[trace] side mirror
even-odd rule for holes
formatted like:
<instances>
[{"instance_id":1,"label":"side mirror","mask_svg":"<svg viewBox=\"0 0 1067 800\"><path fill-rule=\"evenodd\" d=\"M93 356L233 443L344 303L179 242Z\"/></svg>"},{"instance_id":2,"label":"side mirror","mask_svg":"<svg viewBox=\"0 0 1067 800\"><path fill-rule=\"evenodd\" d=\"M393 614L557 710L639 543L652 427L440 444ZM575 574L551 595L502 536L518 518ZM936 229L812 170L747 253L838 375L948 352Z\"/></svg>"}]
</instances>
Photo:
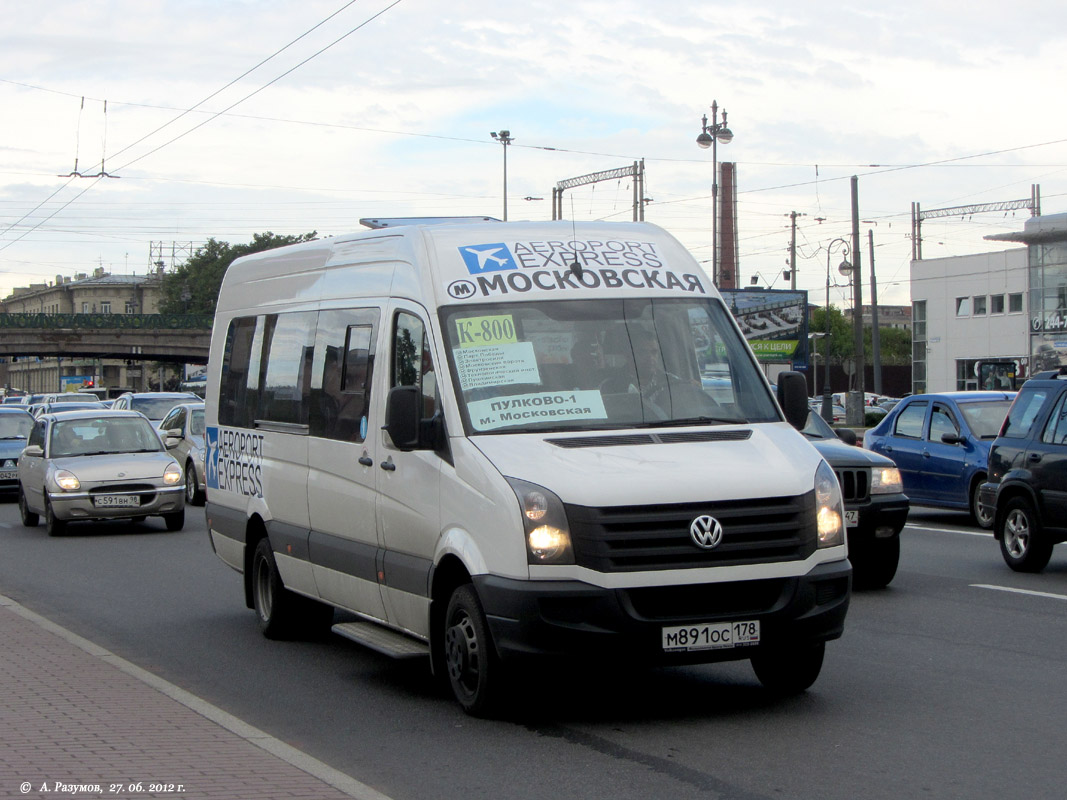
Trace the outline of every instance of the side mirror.
<instances>
[{"instance_id":1,"label":"side mirror","mask_svg":"<svg viewBox=\"0 0 1067 800\"><path fill-rule=\"evenodd\" d=\"M857 446L858 439L855 431L849 428L836 428L835 432L838 438L845 443L852 446Z\"/></svg>"},{"instance_id":2,"label":"side mirror","mask_svg":"<svg viewBox=\"0 0 1067 800\"><path fill-rule=\"evenodd\" d=\"M38 445L31 445L24 448L21 455L27 457L43 457L44 453L43 448Z\"/></svg>"},{"instance_id":3,"label":"side mirror","mask_svg":"<svg viewBox=\"0 0 1067 800\"><path fill-rule=\"evenodd\" d=\"M965 443L965 439L957 434L953 433L946 433L941 436L941 442L952 445L963 444Z\"/></svg>"},{"instance_id":4,"label":"side mirror","mask_svg":"<svg viewBox=\"0 0 1067 800\"><path fill-rule=\"evenodd\" d=\"M164 437L164 446L169 449L177 446L181 442L183 438L178 430L166 430Z\"/></svg>"},{"instance_id":5,"label":"side mirror","mask_svg":"<svg viewBox=\"0 0 1067 800\"><path fill-rule=\"evenodd\" d=\"M386 419L383 428L388 434L394 446L401 450L410 450L417 449L419 445L419 436L420 390L414 386L398 386L391 389L387 398Z\"/></svg>"},{"instance_id":6,"label":"side mirror","mask_svg":"<svg viewBox=\"0 0 1067 800\"><path fill-rule=\"evenodd\" d=\"M798 372L783 372L777 376L777 386L778 400L785 414L787 421L799 431L805 427L810 409L807 400L807 382L805 376Z\"/></svg>"}]
</instances>

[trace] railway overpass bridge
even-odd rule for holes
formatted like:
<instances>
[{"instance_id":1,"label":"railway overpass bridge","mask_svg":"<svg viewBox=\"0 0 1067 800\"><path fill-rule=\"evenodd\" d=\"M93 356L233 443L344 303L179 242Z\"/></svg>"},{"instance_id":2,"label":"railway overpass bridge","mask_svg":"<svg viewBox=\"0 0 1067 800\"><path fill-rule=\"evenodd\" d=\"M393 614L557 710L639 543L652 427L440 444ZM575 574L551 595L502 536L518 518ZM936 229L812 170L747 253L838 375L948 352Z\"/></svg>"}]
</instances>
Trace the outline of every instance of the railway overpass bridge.
<instances>
[{"instance_id":1,"label":"railway overpass bridge","mask_svg":"<svg viewBox=\"0 0 1067 800\"><path fill-rule=\"evenodd\" d=\"M0 357L10 362L29 357L52 358L89 358L201 364L207 363L213 317L209 315L118 314L10 314L0 314Z\"/></svg>"}]
</instances>

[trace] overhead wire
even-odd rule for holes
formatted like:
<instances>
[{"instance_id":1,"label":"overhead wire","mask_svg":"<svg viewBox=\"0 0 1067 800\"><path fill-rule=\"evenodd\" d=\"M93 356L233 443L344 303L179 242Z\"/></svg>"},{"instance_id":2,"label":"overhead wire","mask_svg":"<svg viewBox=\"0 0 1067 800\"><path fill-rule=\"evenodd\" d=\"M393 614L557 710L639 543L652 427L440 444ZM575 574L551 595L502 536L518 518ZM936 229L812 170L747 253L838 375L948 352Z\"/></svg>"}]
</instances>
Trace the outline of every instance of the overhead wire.
<instances>
[{"instance_id":1,"label":"overhead wire","mask_svg":"<svg viewBox=\"0 0 1067 800\"><path fill-rule=\"evenodd\" d=\"M403 0L395 0L343 35L249 94L190 129L130 161L117 169L123 169L153 154L195 131L289 75L293 72L355 33L399 4ZM62 211L96 185L100 178L104 176L101 168L101 176L51 214L29 228L18 237L0 245L0 252L21 240ZM351 0L347 4L314 26L299 37L232 81L197 105L210 99L271 59L342 11L359 0ZM119 152L124 152L160 130L167 127L167 123ZM49 199L66 187L61 187L47 199ZM175 121L185 114L183 113L170 122ZM10 230L22 220L7 228Z\"/></svg>"}]
</instances>

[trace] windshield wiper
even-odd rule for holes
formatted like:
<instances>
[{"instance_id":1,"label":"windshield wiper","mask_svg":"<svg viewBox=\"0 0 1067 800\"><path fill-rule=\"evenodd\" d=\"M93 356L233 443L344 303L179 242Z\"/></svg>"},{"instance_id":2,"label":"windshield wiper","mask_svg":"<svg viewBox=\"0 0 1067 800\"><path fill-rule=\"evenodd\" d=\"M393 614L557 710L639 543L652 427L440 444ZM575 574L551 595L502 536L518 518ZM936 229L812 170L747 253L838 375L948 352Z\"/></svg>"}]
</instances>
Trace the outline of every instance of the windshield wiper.
<instances>
[{"instance_id":1,"label":"windshield wiper","mask_svg":"<svg viewBox=\"0 0 1067 800\"><path fill-rule=\"evenodd\" d=\"M642 423L639 427L675 427L692 426L706 424L743 424L748 421L743 418L713 417L707 416L698 416L698 417L664 420L655 420Z\"/></svg>"},{"instance_id":2,"label":"windshield wiper","mask_svg":"<svg viewBox=\"0 0 1067 800\"><path fill-rule=\"evenodd\" d=\"M27 437L24 435L15 435L13 436L4 436L0 437L0 440L25 440Z\"/></svg>"}]
</instances>

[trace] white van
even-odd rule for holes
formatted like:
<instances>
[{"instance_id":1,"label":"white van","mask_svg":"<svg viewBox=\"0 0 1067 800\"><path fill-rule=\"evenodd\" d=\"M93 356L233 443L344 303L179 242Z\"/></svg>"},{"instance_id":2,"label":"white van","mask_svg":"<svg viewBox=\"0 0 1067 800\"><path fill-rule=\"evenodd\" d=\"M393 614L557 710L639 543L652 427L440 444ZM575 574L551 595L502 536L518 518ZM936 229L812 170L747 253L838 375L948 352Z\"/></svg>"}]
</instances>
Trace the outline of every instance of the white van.
<instances>
[{"instance_id":1,"label":"white van","mask_svg":"<svg viewBox=\"0 0 1067 800\"><path fill-rule=\"evenodd\" d=\"M245 597L268 637L281 637L331 625L335 608L352 612L333 630L393 656L426 656L470 714L492 709L511 667L521 656L596 656L669 665L750 658L761 683L779 692L803 691L820 673L825 641L840 637L852 587L840 492L834 473L798 431L808 414L804 378L795 372L779 376L779 404L718 292L689 253L664 230L646 223L440 223L377 229L258 253L234 261L222 283L212 336L207 391L207 519L214 552L244 576Z\"/></svg>"}]
</instances>

